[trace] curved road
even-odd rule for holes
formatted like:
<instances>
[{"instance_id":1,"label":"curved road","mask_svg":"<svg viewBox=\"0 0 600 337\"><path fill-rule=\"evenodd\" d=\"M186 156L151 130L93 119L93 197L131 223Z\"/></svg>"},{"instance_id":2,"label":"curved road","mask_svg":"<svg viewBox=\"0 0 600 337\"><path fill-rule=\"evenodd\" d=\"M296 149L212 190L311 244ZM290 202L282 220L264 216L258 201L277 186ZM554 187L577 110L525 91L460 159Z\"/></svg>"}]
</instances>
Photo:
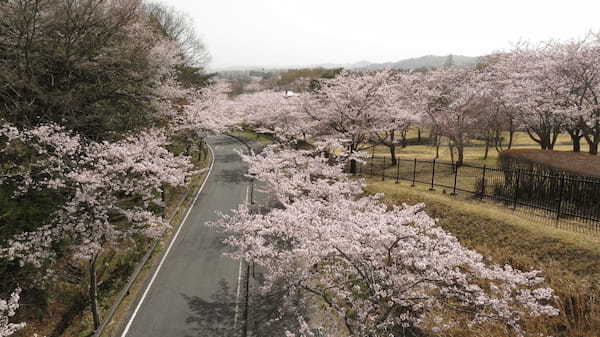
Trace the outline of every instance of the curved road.
<instances>
[{"instance_id":1,"label":"curved road","mask_svg":"<svg viewBox=\"0 0 600 337\"><path fill-rule=\"evenodd\" d=\"M217 219L217 210L226 213L246 201L247 196L248 182L244 175L247 169L236 151L246 150L243 145L230 137L217 136L207 139L214 151L215 159L212 171L189 214L149 289L141 299L141 303L135 313L129 317L121 337L160 337L225 336L234 334L233 327L239 319L235 313L239 311L235 303L238 292L240 266L238 262L224 256L225 247L221 243L222 235L216 228L206 226L205 223Z\"/></svg>"}]
</instances>

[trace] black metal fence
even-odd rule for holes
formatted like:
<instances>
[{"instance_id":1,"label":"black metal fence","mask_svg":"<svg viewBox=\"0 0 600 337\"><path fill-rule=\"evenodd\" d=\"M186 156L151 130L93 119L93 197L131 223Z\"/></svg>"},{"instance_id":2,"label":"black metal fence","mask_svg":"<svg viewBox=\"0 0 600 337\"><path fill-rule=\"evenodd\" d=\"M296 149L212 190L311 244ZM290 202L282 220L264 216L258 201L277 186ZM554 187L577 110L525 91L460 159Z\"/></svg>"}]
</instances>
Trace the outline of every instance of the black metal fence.
<instances>
[{"instance_id":1,"label":"black metal fence","mask_svg":"<svg viewBox=\"0 0 600 337\"><path fill-rule=\"evenodd\" d=\"M463 164L459 166L452 163L436 161L398 159L394 165L389 157L371 157L363 163L358 163L356 174L398 182L405 181L414 186L418 184L428 185L431 190L441 188L453 195L461 192L469 194L474 198L496 200L515 210L519 208L563 224L568 224L570 229L600 236L600 179L589 177L566 175L543 175L531 170L511 168L482 167Z\"/></svg>"}]
</instances>

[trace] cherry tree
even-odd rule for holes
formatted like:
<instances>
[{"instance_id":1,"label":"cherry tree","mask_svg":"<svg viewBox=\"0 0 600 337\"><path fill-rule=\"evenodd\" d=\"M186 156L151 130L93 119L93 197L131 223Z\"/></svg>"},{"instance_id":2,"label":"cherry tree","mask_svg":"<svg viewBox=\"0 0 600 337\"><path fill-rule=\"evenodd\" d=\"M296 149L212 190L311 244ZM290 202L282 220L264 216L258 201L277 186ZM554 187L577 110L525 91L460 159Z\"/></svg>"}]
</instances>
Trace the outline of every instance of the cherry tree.
<instances>
[{"instance_id":1,"label":"cherry tree","mask_svg":"<svg viewBox=\"0 0 600 337\"><path fill-rule=\"evenodd\" d=\"M369 148L366 144L372 134L381 130L381 116L390 111L390 97L394 93L390 84L391 73L387 71L368 73L358 73L344 72L332 79L320 80L319 89L312 94L304 109L305 113L315 122L315 134L333 137L345 141L347 150L350 154ZM351 160L351 172L356 172L356 162Z\"/></svg>"},{"instance_id":2,"label":"cherry tree","mask_svg":"<svg viewBox=\"0 0 600 337\"><path fill-rule=\"evenodd\" d=\"M341 163L332 165L316 152L292 150L274 145L259 155L244 156L250 165L250 172L266 183L268 191L274 193L283 204L284 209L274 209L266 214L257 214L242 205L231 215L222 217L218 224L229 235L224 241L235 249L230 256L260 265L265 272L266 281L262 290L268 293L274 285L284 282L289 290L286 296L313 295L322 300L330 312L341 319L351 336L387 336L402 329L450 329L461 324L492 324L498 321L503 322L506 329L521 334L521 320L526 316L555 315L558 311L548 304L553 297L551 290L540 286L543 281L538 272L522 272L509 267L489 266L484 263L482 256L461 246L457 239L442 230L435 221L422 211L423 205L395 207L391 209L379 201L378 196L360 197L362 182L349 179L343 172ZM443 310L457 310L465 322L448 322L435 317Z\"/></svg>"},{"instance_id":3,"label":"cherry tree","mask_svg":"<svg viewBox=\"0 0 600 337\"><path fill-rule=\"evenodd\" d=\"M23 132L25 138L30 134L36 135L38 153L48 154L49 158L45 161L46 167L41 173L42 179L32 179L29 171L24 171L21 180L37 182L29 184L30 188L46 188L58 190L69 196L55 213L54 217L35 231L22 233L14 237L1 252L5 257L40 266L42 261L53 257L50 250L52 243L69 238L75 258L87 260L89 266L91 307L96 329L100 323L96 302L96 265L98 258L105 250L118 248L119 244L140 234L152 238L158 237L168 225L157 211L162 205L161 193L165 185L183 185L192 167L187 157L174 155L165 148L167 137L158 130L148 130L115 143L82 143L77 136L61 133L61 137L56 137L60 129L56 127L48 127L54 131L45 133L37 130ZM17 137L13 128L12 137Z\"/></svg>"},{"instance_id":4,"label":"cherry tree","mask_svg":"<svg viewBox=\"0 0 600 337\"><path fill-rule=\"evenodd\" d=\"M508 79L504 96L508 100L508 104L518 110L517 118L523 126L532 140L538 143L542 149L552 150L558 137L563 129L568 118L565 109L565 99L556 91L557 83L561 82L553 68L555 64L552 54L551 45L547 44L535 47L531 47L527 45L521 45L511 52L497 55L492 67Z\"/></svg>"},{"instance_id":5,"label":"cherry tree","mask_svg":"<svg viewBox=\"0 0 600 337\"><path fill-rule=\"evenodd\" d=\"M15 315L16 311L19 307L20 293L21 289L17 287L7 300L0 299L0 337L5 337L13 335L16 332L24 327L26 323L10 323L10 319Z\"/></svg>"},{"instance_id":6,"label":"cherry tree","mask_svg":"<svg viewBox=\"0 0 600 337\"><path fill-rule=\"evenodd\" d=\"M313 151L288 149L279 145L273 145L265 148L261 153L246 155L240 153L244 161L249 164L249 174L266 184L265 190L275 197L286 206L299 199L308 198L322 200L332 200L356 196L362 193L362 181L353 180L343 174L344 168L344 162L332 163L330 158L325 157L323 151L317 152Z\"/></svg>"},{"instance_id":7,"label":"cherry tree","mask_svg":"<svg viewBox=\"0 0 600 337\"><path fill-rule=\"evenodd\" d=\"M257 214L242 205L231 215L226 215L217 223L229 235L224 241L235 249L230 256L260 265L267 279L261 290L267 292L275 285L284 282L289 290L286 296L302 294L319 298L328 310L342 321L351 336L390 336L404 329L450 330L455 326L504 323L505 329L522 334L522 319L528 316L557 315L557 310L547 303L553 298L552 290L541 286L543 280L537 271L521 272L510 267L489 266L484 263L482 256L461 246L455 238L441 229L436 222L422 211L423 205L387 208L377 197L359 197L355 189L348 190L344 182L347 178L339 168L326 169L324 161L309 156L306 152L272 148L259 156L249 157L251 169L275 191L284 203L284 209L274 209L266 214ZM461 312L457 322L444 321L436 315L445 310ZM275 171L283 163L284 173ZM292 191L286 195L279 187ZM335 184L335 175L342 184ZM321 185L322 191L314 190Z\"/></svg>"},{"instance_id":8,"label":"cherry tree","mask_svg":"<svg viewBox=\"0 0 600 337\"><path fill-rule=\"evenodd\" d=\"M286 143L291 142L306 141L308 136L311 135L311 121L303 114L304 100L304 96L290 96L286 95L282 92L272 91L262 91L254 93L239 95L234 102L235 108L244 115L243 122L253 127L256 131L261 133L270 134L275 141Z\"/></svg>"},{"instance_id":9,"label":"cherry tree","mask_svg":"<svg viewBox=\"0 0 600 337\"><path fill-rule=\"evenodd\" d=\"M385 98L386 102L382 106L379 121L378 131L373 132L372 137L372 142L387 146L390 150L391 164L397 164L396 153L397 146L406 146L406 136L410 127L417 124L421 121L421 108L419 107L420 101L417 95L419 84L422 79L420 75L413 73L408 73L395 76L391 81L389 94Z\"/></svg>"},{"instance_id":10,"label":"cherry tree","mask_svg":"<svg viewBox=\"0 0 600 337\"><path fill-rule=\"evenodd\" d=\"M62 127L55 125L44 125L28 130L21 130L9 124L0 125L0 137L3 141L0 145L0 156L4 164L0 178L0 183L14 185L17 194L23 193L29 189L40 189L50 187L56 188L62 185L61 180L57 177L68 173L70 169L70 164L75 163L81 146L81 140L79 136L70 133Z\"/></svg>"},{"instance_id":11,"label":"cherry tree","mask_svg":"<svg viewBox=\"0 0 600 337\"><path fill-rule=\"evenodd\" d=\"M515 133L520 126L518 119L519 107L514 105L509 94L512 83L508 74L500 71L495 67L495 62L505 55L498 53L487 56L484 60L484 62L480 67L482 71L482 76L484 84L488 89L485 97L487 108L480 116L482 120L481 126L493 134L493 142L498 152L504 150L502 131L508 131L508 141L507 148L511 149Z\"/></svg>"},{"instance_id":12,"label":"cherry tree","mask_svg":"<svg viewBox=\"0 0 600 337\"><path fill-rule=\"evenodd\" d=\"M483 98L487 90L482 84L480 70L473 68L451 68L441 70L431 71L425 74L425 80L418 93L423 101L422 106L429 122L439 135L447 137L450 141L451 149L456 148L458 156L455 164L461 166L464 160L464 148L468 141L473 138L478 129L477 118L481 111L485 106Z\"/></svg>"},{"instance_id":13,"label":"cherry tree","mask_svg":"<svg viewBox=\"0 0 600 337\"><path fill-rule=\"evenodd\" d=\"M554 80L548 83L551 90L563 100L563 108L568 118L565 128L572 138L575 152L580 152L579 141L584 136L589 145L589 152L597 155L600 141L600 98L600 45L588 37L581 40L575 40L564 42L554 42L548 47L552 61L550 70L555 74Z\"/></svg>"}]
</instances>

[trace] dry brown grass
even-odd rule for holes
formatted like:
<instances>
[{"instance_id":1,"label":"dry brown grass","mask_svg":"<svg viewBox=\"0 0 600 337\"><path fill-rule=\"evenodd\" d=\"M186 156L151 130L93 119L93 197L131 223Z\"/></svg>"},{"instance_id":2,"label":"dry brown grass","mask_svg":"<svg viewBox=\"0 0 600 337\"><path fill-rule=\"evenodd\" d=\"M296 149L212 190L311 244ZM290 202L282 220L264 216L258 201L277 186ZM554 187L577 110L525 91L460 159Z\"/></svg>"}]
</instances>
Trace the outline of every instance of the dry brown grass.
<instances>
[{"instance_id":1,"label":"dry brown grass","mask_svg":"<svg viewBox=\"0 0 600 337\"><path fill-rule=\"evenodd\" d=\"M553 288L558 298L554 304L561 312L559 316L552 318L529 318L524 324L528 330L558 337L600 337L600 242L583 234L565 231L555 227L540 225L519 214L492 204L460 200L444 195L429 193L400 184L396 185L392 182L370 181L366 190L372 193L379 192L385 193L385 202L392 204L406 203L411 204L423 202L427 205L426 210L432 217L439 218L439 224L458 238L462 244L481 253L489 262L503 265L509 264L522 270L541 270L549 286ZM510 336L501 329L488 327L474 331L458 326L448 336L493 337ZM439 313L451 320L451 313Z\"/></svg>"}]
</instances>

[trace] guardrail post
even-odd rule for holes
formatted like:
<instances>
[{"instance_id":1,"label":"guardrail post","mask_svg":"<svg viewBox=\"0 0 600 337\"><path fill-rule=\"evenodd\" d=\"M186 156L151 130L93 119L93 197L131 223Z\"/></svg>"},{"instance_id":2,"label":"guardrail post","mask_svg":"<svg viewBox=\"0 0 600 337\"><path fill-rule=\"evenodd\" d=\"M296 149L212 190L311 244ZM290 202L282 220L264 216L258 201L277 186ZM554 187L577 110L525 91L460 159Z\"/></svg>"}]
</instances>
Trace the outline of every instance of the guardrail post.
<instances>
[{"instance_id":1,"label":"guardrail post","mask_svg":"<svg viewBox=\"0 0 600 337\"><path fill-rule=\"evenodd\" d=\"M413 170L413 174L412 185L410 186L414 187L415 186L416 174L416 170L417 160L415 157L414 161Z\"/></svg>"},{"instance_id":2,"label":"guardrail post","mask_svg":"<svg viewBox=\"0 0 600 337\"><path fill-rule=\"evenodd\" d=\"M434 190L434 185L435 173L435 169L436 159L434 159L432 163L432 171L431 186L429 190L432 191Z\"/></svg>"},{"instance_id":3,"label":"guardrail post","mask_svg":"<svg viewBox=\"0 0 600 337\"><path fill-rule=\"evenodd\" d=\"M400 183L399 182L399 175L400 161L401 160L397 159L397 163L396 178L396 184Z\"/></svg>"},{"instance_id":4,"label":"guardrail post","mask_svg":"<svg viewBox=\"0 0 600 337\"><path fill-rule=\"evenodd\" d=\"M459 166L455 165L457 164L452 164L454 165L454 176L453 191L451 195L456 195L457 179Z\"/></svg>"}]
</instances>

